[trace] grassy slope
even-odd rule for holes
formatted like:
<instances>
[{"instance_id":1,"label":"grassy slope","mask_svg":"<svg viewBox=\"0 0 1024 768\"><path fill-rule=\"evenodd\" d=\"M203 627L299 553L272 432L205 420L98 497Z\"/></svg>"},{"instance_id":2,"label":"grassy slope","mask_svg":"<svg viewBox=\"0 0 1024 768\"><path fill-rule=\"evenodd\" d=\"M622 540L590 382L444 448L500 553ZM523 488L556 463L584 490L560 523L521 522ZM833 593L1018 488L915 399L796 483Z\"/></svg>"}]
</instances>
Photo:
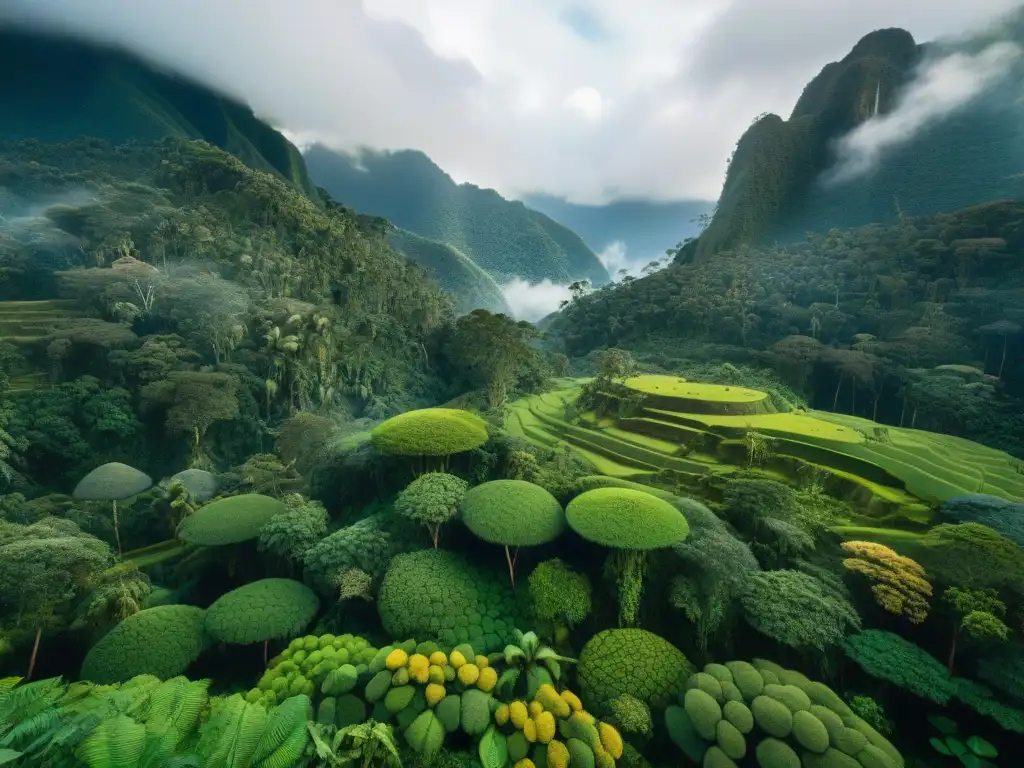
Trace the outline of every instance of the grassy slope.
<instances>
[{"instance_id":1,"label":"grassy slope","mask_svg":"<svg viewBox=\"0 0 1024 768\"><path fill-rule=\"evenodd\" d=\"M610 277L597 257L576 234L521 203L504 199L494 191L467 184L458 185L421 152L367 152L354 159L317 145L306 152L306 162L315 181L336 199L367 213L385 217L397 226L433 240L454 246L501 283L517 276L535 283L546 278L563 283L587 277L595 283L606 283Z\"/></svg>"},{"instance_id":2,"label":"grassy slope","mask_svg":"<svg viewBox=\"0 0 1024 768\"><path fill-rule=\"evenodd\" d=\"M569 424L563 417L565 405L573 400L579 385L563 380L558 391L514 401L506 424L510 431L542 445L566 444L585 457L600 456L599 472L617 477L630 477L637 470L666 473L685 483L706 475L732 471L725 458L740 462L745 454L741 438L749 428L776 438L772 453L778 458L823 468L849 487L859 487L864 508L892 520L902 517L919 524L928 522L928 508L919 501L935 502L970 493L984 492L1012 500L1024 500L1024 478L1009 455L959 438L916 430L886 427L887 442L877 439L875 422L831 413L787 414L760 414L753 416L715 416L650 409L635 418L597 420L592 414L584 414L580 424ZM685 453L688 445L698 446L699 451ZM717 445L717 455L708 445Z\"/></svg>"},{"instance_id":3,"label":"grassy slope","mask_svg":"<svg viewBox=\"0 0 1024 768\"><path fill-rule=\"evenodd\" d=\"M110 48L72 40L4 29L0 31L0 71L18 74L0 79L0 138L15 140L65 141L81 136L97 137L116 144L131 141L149 142L170 136L204 140L233 154L253 168L273 173L316 199L319 195L309 178L300 152L279 132L258 118L245 106L191 81L160 72L133 56Z\"/></svg>"},{"instance_id":4,"label":"grassy slope","mask_svg":"<svg viewBox=\"0 0 1024 768\"><path fill-rule=\"evenodd\" d=\"M388 242L398 252L429 269L443 289L452 294L456 302L456 311L461 315L477 308L482 308L497 313L512 314L497 283L482 269L455 247L421 237L407 230L396 228L388 233Z\"/></svg>"}]
</instances>

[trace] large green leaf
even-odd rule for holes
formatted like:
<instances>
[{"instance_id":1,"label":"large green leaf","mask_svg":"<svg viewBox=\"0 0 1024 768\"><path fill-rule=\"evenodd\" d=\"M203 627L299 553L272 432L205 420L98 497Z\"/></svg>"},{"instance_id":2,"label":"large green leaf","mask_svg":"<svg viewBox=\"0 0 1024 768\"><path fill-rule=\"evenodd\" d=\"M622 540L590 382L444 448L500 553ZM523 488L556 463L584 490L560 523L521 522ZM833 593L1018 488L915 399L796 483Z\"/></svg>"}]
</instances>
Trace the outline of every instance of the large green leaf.
<instances>
[{"instance_id":1,"label":"large green leaf","mask_svg":"<svg viewBox=\"0 0 1024 768\"><path fill-rule=\"evenodd\" d=\"M939 715L930 715L927 719L931 725L944 735L953 735L957 733L958 729L957 723L951 719L947 717Z\"/></svg>"},{"instance_id":2,"label":"large green leaf","mask_svg":"<svg viewBox=\"0 0 1024 768\"><path fill-rule=\"evenodd\" d=\"M22 755L22 753L18 751L4 748L0 748L0 765L11 763Z\"/></svg>"},{"instance_id":3,"label":"large green leaf","mask_svg":"<svg viewBox=\"0 0 1024 768\"><path fill-rule=\"evenodd\" d=\"M288 699L274 709L257 746L253 760L256 768L287 768L295 763L302 755L308 741L308 732L306 727L310 711L310 700L306 695L300 695Z\"/></svg>"},{"instance_id":4,"label":"large green leaf","mask_svg":"<svg viewBox=\"0 0 1024 768\"><path fill-rule=\"evenodd\" d=\"M491 725L481 739L478 752L483 768L504 768L508 763L508 752L506 739L504 735L498 732L495 726Z\"/></svg>"},{"instance_id":5,"label":"large green leaf","mask_svg":"<svg viewBox=\"0 0 1024 768\"><path fill-rule=\"evenodd\" d=\"M146 746L146 727L126 715L121 714L100 723L82 743L76 753L78 758L90 768L136 768Z\"/></svg>"},{"instance_id":6,"label":"large green leaf","mask_svg":"<svg viewBox=\"0 0 1024 768\"><path fill-rule=\"evenodd\" d=\"M999 754L997 749L989 742L981 737L975 735L968 738L966 743L968 747L976 756L984 758L996 758Z\"/></svg>"},{"instance_id":7,"label":"large green leaf","mask_svg":"<svg viewBox=\"0 0 1024 768\"><path fill-rule=\"evenodd\" d=\"M930 746L942 755L951 757L954 755L947 746L944 740L937 737L933 737L929 739Z\"/></svg>"}]
</instances>

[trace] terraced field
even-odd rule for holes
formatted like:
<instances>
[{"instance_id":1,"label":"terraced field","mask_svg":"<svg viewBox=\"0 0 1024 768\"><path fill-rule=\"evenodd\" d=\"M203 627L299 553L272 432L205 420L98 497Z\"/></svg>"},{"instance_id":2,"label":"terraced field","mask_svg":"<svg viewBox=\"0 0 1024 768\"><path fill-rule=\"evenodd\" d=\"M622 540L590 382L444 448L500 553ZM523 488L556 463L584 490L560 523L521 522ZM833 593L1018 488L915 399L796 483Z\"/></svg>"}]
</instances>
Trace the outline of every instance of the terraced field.
<instances>
[{"instance_id":1,"label":"terraced field","mask_svg":"<svg viewBox=\"0 0 1024 768\"><path fill-rule=\"evenodd\" d=\"M48 374L37 369L41 360L45 365L45 357L42 345L54 328L80 314L75 308L77 302L61 300L41 300L37 301L10 301L0 302L0 341L18 345L29 362L28 367L23 370L10 371L9 391L13 393L26 392L48 385Z\"/></svg>"},{"instance_id":2,"label":"terraced field","mask_svg":"<svg viewBox=\"0 0 1024 768\"><path fill-rule=\"evenodd\" d=\"M566 406L574 402L583 380L560 380L558 390L513 402L505 425L510 432L543 446L565 445L594 464L601 473L612 477L640 479L656 475L691 486L713 476L727 474L748 463L751 434L768 447L768 469L791 474L807 465L826 472L867 517L887 524L895 520L912 525L928 524L931 514L930 504L972 493L984 493L1016 501L1024 500L1024 465L1006 454L960 438L928 432L886 426L864 419L825 412L775 413L721 413L722 403L731 408L766 404L742 388L688 383L674 377L638 377L625 383L635 390L652 392L633 415L623 418L600 418L585 412L573 424L565 419ZM696 407L693 411L679 410L682 404Z\"/></svg>"}]
</instances>

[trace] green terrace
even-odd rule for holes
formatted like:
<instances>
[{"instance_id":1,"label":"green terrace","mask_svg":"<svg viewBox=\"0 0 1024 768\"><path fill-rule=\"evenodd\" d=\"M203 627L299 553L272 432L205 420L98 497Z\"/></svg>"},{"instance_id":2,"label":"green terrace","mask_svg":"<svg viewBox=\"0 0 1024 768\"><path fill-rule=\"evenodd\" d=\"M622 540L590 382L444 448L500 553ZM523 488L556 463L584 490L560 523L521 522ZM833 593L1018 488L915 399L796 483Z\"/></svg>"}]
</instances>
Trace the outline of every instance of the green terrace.
<instances>
[{"instance_id":1,"label":"green terrace","mask_svg":"<svg viewBox=\"0 0 1024 768\"><path fill-rule=\"evenodd\" d=\"M689 383L674 376L641 376L625 380L624 387L641 395L625 415L598 415L593 412L577 413L573 406L586 379L559 379L557 390L513 401L506 418L506 430L535 444L551 447L565 445L603 474L615 478L666 482L694 488L709 487L713 480L754 464L792 484L808 469L827 475L829 492L852 503L857 515L849 522L869 526L918 527L930 523L932 504L966 494L985 493L1013 501L1024 500L1024 474L1021 463L1004 453L961 438L923 431L882 425L869 420L825 412L774 413L766 394L745 388ZM614 414L623 397L609 392L608 410Z\"/></svg>"}]
</instances>

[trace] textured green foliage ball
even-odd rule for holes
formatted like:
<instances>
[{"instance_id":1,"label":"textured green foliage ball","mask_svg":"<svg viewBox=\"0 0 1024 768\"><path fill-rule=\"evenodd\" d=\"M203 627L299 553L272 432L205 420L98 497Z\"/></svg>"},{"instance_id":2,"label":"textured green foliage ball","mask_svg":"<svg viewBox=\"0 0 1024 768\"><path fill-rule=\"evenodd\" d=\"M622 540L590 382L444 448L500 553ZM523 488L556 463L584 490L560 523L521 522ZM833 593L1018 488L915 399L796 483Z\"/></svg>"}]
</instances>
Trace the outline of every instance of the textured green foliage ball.
<instances>
[{"instance_id":1,"label":"textured green foliage ball","mask_svg":"<svg viewBox=\"0 0 1024 768\"><path fill-rule=\"evenodd\" d=\"M722 711L720 706L712 696L697 687L685 691L683 702L684 708L699 736L707 740L714 740L716 733L716 726L722 718Z\"/></svg>"},{"instance_id":2,"label":"textured green foliage ball","mask_svg":"<svg viewBox=\"0 0 1024 768\"><path fill-rule=\"evenodd\" d=\"M590 582L586 575L572 570L561 560L556 558L539 563L531 573L528 579L528 585L535 615L540 619L558 622L570 627L581 623L592 611L592 590Z\"/></svg>"},{"instance_id":3,"label":"textured green foliage ball","mask_svg":"<svg viewBox=\"0 0 1024 768\"><path fill-rule=\"evenodd\" d=\"M148 490L152 485L152 480L148 475L128 465L118 462L110 462L94 469L79 481L73 492L73 497L80 500L109 501L126 499Z\"/></svg>"},{"instance_id":4,"label":"textured green foliage ball","mask_svg":"<svg viewBox=\"0 0 1024 768\"><path fill-rule=\"evenodd\" d=\"M178 527L177 537L188 543L209 546L227 545L255 539L259 535L260 529L276 515L285 511L285 505L279 500L259 494L246 494L222 498L205 505L184 519Z\"/></svg>"},{"instance_id":5,"label":"textured green foliage ball","mask_svg":"<svg viewBox=\"0 0 1024 768\"><path fill-rule=\"evenodd\" d=\"M99 684L109 684L128 680L138 675L149 674L165 680L182 674L207 646L207 638L204 631L205 611L197 607L184 605L167 605L142 610L119 623L90 649L83 663L80 678Z\"/></svg>"},{"instance_id":6,"label":"textured green foliage ball","mask_svg":"<svg viewBox=\"0 0 1024 768\"><path fill-rule=\"evenodd\" d=\"M445 735L445 729L432 710L425 710L419 714L405 730L404 735L407 743L417 754L428 759L434 756L440 749L443 743Z\"/></svg>"},{"instance_id":7,"label":"textured green foliage ball","mask_svg":"<svg viewBox=\"0 0 1024 768\"><path fill-rule=\"evenodd\" d=\"M170 478L170 483L179 482L184 486L193 502L202 504L213 498L216 494L220 486L220 481L217 475L202 469L190 468L177 473Z\"/></svg>"},{"instance_id":8,"label":"textured green foliage ball","mask_svg":"<svg viewBox=\"0 0 1024 768\"><path fill-rule=\"evenodd\" d=\"M731 760L740 760L746 755L746 741L740 731L727 720L723 719L716 724L716 730L715 734L717 745Z\"/></svg>"},{"instance_id":9,"label":"textured green foliage ball","mask_svg":"<svg viewBox=\"0 0 1024 768\"><path fill-rule=\"evenodd\" d=\"M395 503L395 512L418 523L426 525L437 525L445 523L457 513L468 488L467 482L456 476L441 472L431 472L421 475L410 483L398 496Z\"/></svg>"},{"instance_id":10,"label":"textured green foliage ball","mask_svg":"<svg viewBox=\"0 0 1024 768\"><path fill-rule=\"evenodd\" d=\"M750 704L750 708L758 727L765 732L778 738L784 738L792 731L793 721L792 712L782 703L768 696L762 695L755 698Z\"/></svg>"},{"instance_id":11,"label":"textured green foliage ball","mask_svg":"<svg viewBox=\"0 0 1024 768\"><path fill-rule=\"evenodd\" d=\"M793 737L803 748L815 753L824 753L829 746L829 734L824 724L809 711L805 710L795 711L793 718Z\"/></svg>"},{"instance_id":12,"label":"textured green foliage ball","mask_svg":"<svg viewBox=\"0 0 1024 768\"><path fill-rule=\"evenodd\" d=\"M668 547L685 539L689 531L685 517L672 504L649 493L631 489L608 487L587 491L571 501L565 512L570 527L587 540L612 548L642 550Z\"/></svg>"},{"instance_id":13,"label":"textured green foliage ball","mask_svg":"<svg viewBox=\"0 0 1024 768\"><path fill-rule=\"evenodd\" d=\"M207 633L216 640L226 643L247 644L295 636L308 625L319 609L319 599L313 591L300 582L288 579L271 578L249 583L222 596L208 608L204 625Z\"/></svg>"},{"instance_id":14,"label":"textured green foliage ball","mask_svg":"<svg viewBox=\"0 0 1024 768\"><path fill-rule=\"evenodd\" d=\"M590 639L580 653L578 669L582 697L587 707L596 712L604 711L609 700L623 694L629 694L657 709L663 708L673 694L680 690L693 669L684 654L664 639L643 629L626 628L602 631Z\"/></svg>"},{"instance_id":15,"label":"textured green foliage ball","mask_svg":"<svg viewBox=\"0 0 1024 768\"><path fill-rule=\"evenodd\" d=\"M461 519L474 535L487 542L507 546L532 546L547 543L557 538L565 529L565 514L557 499L541 486L521 480L496 480L478 485L467 492L460 507Z\"/></svg>"},{"instance_id":16,"label":"textured green foliage ball","mask_svg":"<svg viewBox=\"0 0 1024 768\"><path fill-rule=\"evenodd\" d=\"M310 547L304 554L305 579L323 594L336 595L338 586L336 580L338 574L349 569L357 569L376 578L383 574L393 554L404 549L401 533L387 518L395 516L384 514L375 514L339 529Z\"/></svg>"},{"instance_id":17,"label":"textured green foliage ball","mask_svg":"<svg viewBox=\"0 0 1024 768\"><path fill-rule=\"evenodd\" d=\"M757 746L755 753L760 768L801 768L800 756L785 742L774 738L769 738L760 742Z\"/></svg>"},{"instance_id":18,"label":"textured green foliage ball","mask_svg":"<svg viewBox=\"0 0 1024 768\"><path fill-rule=\"evenodd\" d=\"M753 716L749 708L744 702L738 701L727 701L723 707L723 718L729 722L742 734L750 733L754 726L754 721Z\"/></svg>"},{"instance_id":19,"label":"textured green foliage ball","mask_svg":"<svg viewBox=\"0 0 1024 768\"><path fill-rule=\"evenodd\" d=\"M433 638L443 646L452 647L460 643L470 643L479 654L500 651L512 640L512 630L525 622L515 595L499 576L472 565L455 552L431 549L396 556L387 570L379 591L378 608L384 628L393 637Z\"/></svg>"},{"instance_id":20,"label":"textured green foliage ball","mask_svg":"<svg viewBox=\"0 0 1024 768\"><path fill-rule=\"evenodd\" d=\"M409 456L444 456L471 450L484 444L488 438L486 423L477 415L464 410L443 408L428 408L405 412L386 421L372 430L371 439L375 448L382 454Z\"/></svg>"}]
</instances>

